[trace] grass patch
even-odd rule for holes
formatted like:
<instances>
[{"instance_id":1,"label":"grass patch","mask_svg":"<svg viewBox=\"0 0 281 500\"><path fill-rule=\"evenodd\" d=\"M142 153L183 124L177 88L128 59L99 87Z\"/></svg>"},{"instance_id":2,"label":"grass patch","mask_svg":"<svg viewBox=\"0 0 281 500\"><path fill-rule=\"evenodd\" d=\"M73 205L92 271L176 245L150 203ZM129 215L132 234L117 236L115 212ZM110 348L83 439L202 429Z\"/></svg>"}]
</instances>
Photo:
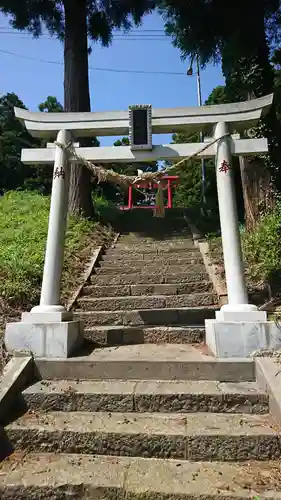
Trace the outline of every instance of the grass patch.
<instances>
[{"instance_id":1,"label":"grass patch","mask_svg":"<svg viewBox=\"0 0 281 500\"><path fill-rule=\"evenodd\" d=\"M0 198L0 335L7 320L18 315L19 311L28 309L39 302L44 262L46 239L47 235L50 199L34 192L11 191ZM71 216L68 220L68 224L66 238L64 266L62 280L62 303L66 300L78 285L81 274L94 249L103 243L109 242L112 236L112 229L108 226L103 226L99 223Z\"/></svg>"},{"instance_id":2,"label":"grass patch","mask_svg":"<svg viewBox=\"0 0 281 500\"><path fill-rule=\"evenodd\" d=\"M0 296L11 306L26 306L38 303L43 269L49 215L50 199L32 192L9 192L0 199ZM75 283L79 272L92 248L99 245L110 237L110 231L91 221L72 216L69 217L66 237L64 269L63 274L62 292L64 296Z\"/></svg>"},{"instance_id":3,"label":"grass patch","mask_svg":"<svg viewBox=\"0 0 281 500\"><path fill-rule=\"evenodd\" d=\"M253 281L258 282L265 282L270 285L273 295L281 292L281 247L280 243L281 231L281 204L278 203L273 212L265 215L253 231L249 233L242 232L243 251L250 275Z\"/></svg>"},{"instance_id":4,"label":"grass patch","mask_svg":"<svg viewBox=\"0 0 281 500\"><path fill-rule=\"evenodd\" d=\"M265 291L260 295L266 303L268 299L277 298L281 292L281 247L280 243L281 233L281 204L279 203L272 212L265 214L252 232L246 232L244 227L240 227L240 231L245 265L246 277L249 291L253 293ZM214 233L204 233L208 240L213 261L221 266L222 276L224 277L221 237L217 237Z\"/></svg>"},{"instance_id":5,"label":"grass patch","mask_svg":"<svg viewBox=\"0 0 281 500\"><path fill-rule=\"evenodd\" d=\"M102 196L100 196L96 194L94 194L93 199L96 212L97 216L99 219L101 223L111 224L114 227L117 222L120 218L120 212L117 207L112 201L108 200Z\"/></svg>"}]
</instances>

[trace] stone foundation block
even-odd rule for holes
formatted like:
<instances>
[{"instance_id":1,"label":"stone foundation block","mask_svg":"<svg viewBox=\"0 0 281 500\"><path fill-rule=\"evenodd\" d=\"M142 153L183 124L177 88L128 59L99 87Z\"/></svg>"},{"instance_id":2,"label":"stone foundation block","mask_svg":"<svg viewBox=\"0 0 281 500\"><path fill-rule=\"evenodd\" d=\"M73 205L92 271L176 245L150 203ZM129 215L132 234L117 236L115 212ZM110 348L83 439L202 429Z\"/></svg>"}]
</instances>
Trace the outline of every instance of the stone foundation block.
<instances>
[{"instance_id":1,"label":"stone foundation block","mask_svg":"<svg viewBox=\"0 0 281 500\"><path fill-rule=\"evenodd\" d=\"M23 351L31 351L36 357L59 358L66 358L83 343L84 326L82 321L65 321L65 322L33 324L21 322L7 324L5 334L5 344L8 352Z\"/></svg>"},{"instance_id":2,"label":"stone foundation block","mask_svg":"<svg viewBox=\"0 0 281 500\"><path fill-rule=\"evenodd\" d=\"M268 348L273 349L281 347L281 331L274 322L270 321L260 322L230 322L208 319L205 321L206 339L206 344L214 355L219 358L240 358L251 357L256 350Z\"/></svg>"}]
</instances>

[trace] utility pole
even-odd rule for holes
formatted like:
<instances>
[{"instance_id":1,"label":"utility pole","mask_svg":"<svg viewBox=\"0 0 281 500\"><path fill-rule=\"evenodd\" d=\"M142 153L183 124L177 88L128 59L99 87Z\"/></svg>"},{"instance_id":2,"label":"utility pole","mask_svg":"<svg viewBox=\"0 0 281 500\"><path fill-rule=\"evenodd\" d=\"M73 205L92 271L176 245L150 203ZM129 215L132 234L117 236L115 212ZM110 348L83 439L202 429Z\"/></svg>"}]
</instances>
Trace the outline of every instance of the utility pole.
<instances>
[{"instance_id":1,"label":"utility pole","mask_svg":"<svg viewBox=\"0 0 281 500\"><path fill-rule=\"evenodd\" d=\"M196 69L197 91L197 100L198 106L202 107L202 95L201 84L200 63L199 54L196 54ZM203 205L207 204L206 203L206 177L205 160L203 157L201 160L201 193ZM193 74L193 63L194 59L192 59L190 67L187 72L187 75L192 76ZM200 137L199 135L200 142L204 142L204 137L203 132L200 132Z\"/></svg>"},{"instance_id":2,"label":"utility pole","mask_svg":"<svg viewBox=\"0 0 281 500\"><path fill-rule=\"evenodd\" d=\"M197 82L197 90L198 102L198 106L202 107L202 97L201 84L200 65L199 56L197 53L196 58ZM202 190L202 197L203 205L207 204L206 203L206 177L205 160L203 157L201 160L201 168ZM202 130L200 133L200 142L204 142L204 136Z\"/></svg>"}]
</instances>

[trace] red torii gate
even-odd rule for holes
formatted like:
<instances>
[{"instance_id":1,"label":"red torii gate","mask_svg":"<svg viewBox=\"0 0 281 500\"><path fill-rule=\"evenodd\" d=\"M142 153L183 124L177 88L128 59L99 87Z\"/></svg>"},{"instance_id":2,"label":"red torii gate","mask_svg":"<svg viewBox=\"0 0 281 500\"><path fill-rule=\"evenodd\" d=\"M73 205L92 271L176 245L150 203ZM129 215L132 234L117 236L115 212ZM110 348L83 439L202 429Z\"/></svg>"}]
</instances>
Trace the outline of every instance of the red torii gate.
<instances>
[{"instance_id":1,"label":"red torii gate","mask_svg":"<svg viewBox=\"0 0 281 500\"><path fill-rule=\"evenodd\" d=\"M158 189L158 184L148 181L143 181L136 184L128 186L128 206L120 206L120 209L127 210L134 208L133 203L133 196L132 198L133 187L140 189L144 188L149 189ZM163 189L167 189L168 193L168 198L166 208L170 209L173 205L172 200L172 186L178 185L179 181L179 176L171 176L167 175L160 179L163 186ZM148 209L155 208L155 206L146 206L138 206L138 208L144 208ZM166 182L166 184L163 183Z\"/></svg>"}]
</instances>

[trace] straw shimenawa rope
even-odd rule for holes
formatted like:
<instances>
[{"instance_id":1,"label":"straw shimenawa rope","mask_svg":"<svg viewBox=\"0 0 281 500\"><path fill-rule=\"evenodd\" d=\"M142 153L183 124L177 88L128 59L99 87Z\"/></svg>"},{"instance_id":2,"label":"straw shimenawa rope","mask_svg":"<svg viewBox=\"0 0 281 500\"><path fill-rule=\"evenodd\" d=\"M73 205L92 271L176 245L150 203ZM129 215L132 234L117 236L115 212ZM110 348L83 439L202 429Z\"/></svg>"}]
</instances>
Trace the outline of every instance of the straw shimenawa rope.
<instances>
[{"instance_id":1,"label":"straw shimenawa rope","mask_svg":"<svg viewBox=\"0 0 281 500\"><path fill-rule=\"evenodd\" d=\"M100 165L96 165L77 154L72 143L65 145L57 141L54 144L67 152L68 156L73 157L77 163L82 164L87 167L98 180L98 182L111 182L116 184L128 186L140 183L142 181L154 181L158 183L169 171L177 167L183 163L192 159L200 154L219 141L230 135L231 134L227 133L218 138L214 139L196 152L189 156L184 158L172 165L167 167L163 170L155 172L145 172L140 175L134 176L130 176L117 173L111 169L107 169Z\"/></svg>"},{"instance_id":2,"label":"straw shimenawa rope","mask_svg":"<svg viewBox=\"0 0 281 500\"><path fill-rule=\"evenodd\" d=\"M66 151L68 157L74 158L77 164L81 164L87 167L98 181L98 183L103 182L109 182L123 186L128 186L138 184L143 181L154 182L158 184L158 191L156 197L156 210L155 215L159 217L164 217L164 202L163 191L164 187L161 181L168 172L182 164L196 157L213 145L231 134L227 133L213 140L191 155L182 159L174 164L160 171L154 172L143 172L141 175L133 176L117 173L111 169L107 169L100 165L96 165L79 155L75 150L75 148L71 142L65 145L55 140L55 145L59 146L61 149Z\"/></svg>"}]
</instances>

